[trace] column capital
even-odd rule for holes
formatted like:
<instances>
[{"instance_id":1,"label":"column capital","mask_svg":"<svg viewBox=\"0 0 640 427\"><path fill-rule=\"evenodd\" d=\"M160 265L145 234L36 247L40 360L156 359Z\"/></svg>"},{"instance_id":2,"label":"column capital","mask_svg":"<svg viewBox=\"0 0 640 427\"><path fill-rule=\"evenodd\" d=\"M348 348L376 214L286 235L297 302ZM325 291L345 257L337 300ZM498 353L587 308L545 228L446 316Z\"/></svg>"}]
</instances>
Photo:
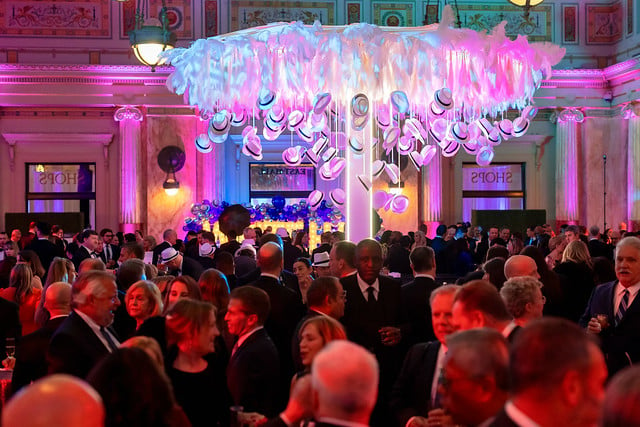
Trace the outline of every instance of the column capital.
<instances>
[{"instance_id":1,"label":"column capital","mask_svg":"<svg viewBox=\"0 0 640 427\"><path fill-rule=\"evenodd\" d=\"M620 113L623 118L627 120L628 120L635 117L640 117L640 102L633 101L628 103L623 106Z\"/></svg>"},{"instance_id":2,"label":"column capital","mask_svg":"<svg viewBox=\"0 0 640 427\"><path fill-rule=\"evenodd\" d=\"M553 123L558 123L563 122L574 121L581 124L584 120L584 113L580 110L576 108L572 107L568 108L554 111L551 115L549 119Z\"/></svg>"},{"instance_id":3,"label":"column capital","mask_svg":"<svg viewBox=\"0 0 640 427\"><path fill-rule=\"evenodd\" d=\"M138 108L134 106L124 106L117 109L114 115L114 120L119 122L126 120L130 120L143 121L143 116L142 111Z\"/></svg>"}]
</instances>

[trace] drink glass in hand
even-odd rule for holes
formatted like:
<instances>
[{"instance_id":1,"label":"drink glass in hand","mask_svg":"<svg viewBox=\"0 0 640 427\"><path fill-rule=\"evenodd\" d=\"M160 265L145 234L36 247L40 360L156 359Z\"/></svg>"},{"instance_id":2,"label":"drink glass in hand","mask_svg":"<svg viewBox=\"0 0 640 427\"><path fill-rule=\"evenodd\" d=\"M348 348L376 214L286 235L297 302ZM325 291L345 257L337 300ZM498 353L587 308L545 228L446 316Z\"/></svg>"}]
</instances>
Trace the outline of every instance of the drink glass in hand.
<instances>
[{"instance_id":1,"label":"drink glass in hand","mask_svg":"<svg viewBox=\"0 0 640 427\"><path fill-rule=\"evenodd\" d=\"M15 353L15 338L6 338L6 345L5 343L7 357L14 357Z\"/></svg>"},{"instance_id":2,"label":"drink glass in hand","mask_svg":"<svg viewBox=\"0 0 640 427\"><path fill-rule=\"evenodd\" d=\"M596 317L597 321L600 323L601 327L602 330L607 329L605 328L609 327L609 320L607 315L605 314L597 314Z\"/></svg>"}]
</instances>

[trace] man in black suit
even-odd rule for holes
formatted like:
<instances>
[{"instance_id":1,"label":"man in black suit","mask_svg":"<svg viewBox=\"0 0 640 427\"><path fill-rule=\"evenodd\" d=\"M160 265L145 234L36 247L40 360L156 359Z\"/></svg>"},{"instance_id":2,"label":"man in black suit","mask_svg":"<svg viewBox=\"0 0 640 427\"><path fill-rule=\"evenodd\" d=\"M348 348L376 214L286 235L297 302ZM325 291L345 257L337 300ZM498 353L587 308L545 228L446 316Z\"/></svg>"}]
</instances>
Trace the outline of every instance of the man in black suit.
<instances>
[{"instance_id":1,"label":"man in black suit","mask_svg":"<svg viewBox=\"0 0 640 427\"><path fill-rule=\"evenodd\" d=\"M73 256L72 261L77 271L78 270L81 262L88 258L98 258L97 254L94 252L98 245L98 239L99 237L97 232L93 230L88 229L83 231L80 236L82 243L78 249Z\"/></svg>"},{"instance_id":2,"label":"man in black suit","mask_svg":"<svg viewBox=\"0 0 640 427\"><path fill-rule=\"evenodd\" d=\"M274 417L284 407L278 404L277 395L274 391L280 387L280 366L277 350L263 326L269 314L270 306L268 295L263 290L250 286L243 286L233 290L230 295L230 299L225 317L229 332L238 338L233 348L226 372L228 388L235 405L243 406L245 412L257 412L268 417Z\"/></svg>"},{"instance_id":3,"label":"man in black suit","mask_svg":"<svg viewBox=\"0 0 640 427\"><path fill-rule=\"evenodd\" d=\"M383 262L381 245L376 241L371 239L364 239L356 245L356 266L359 273L340 279L346 294L345 315L342 321L350 340L361 345L376 355L380 368L379 400L373 419L375 425L389 425L389 414L387 408L387 399L403 358L401 341L408 330L408 324L405 322L401 308L401 288L399 283L389 277L380 275Z\"/></svg>"},{"instance_id":4,"label":"man in black suit","mask_svg":"<svg viewBox=\"0 0 640 427\"><path fill-rule=\"evenodd\" d=\"M33 250L38 255L46 273L47 272L51 263L55 257L63 257L64 255L55 244L49 240L49 235L52 227L47 223L43 222L38 222L36 225L36 235L37 235L25 249Z\"/></svg>"},{"instance_id":5,"label":"man in black suit","mask_svg":"<svg viewBox=\"0 0 640 427\"><path fill-rule=\"evenodd\" d=\"M295 329L304 312L304 308L298 296L293 291L282 284L279 279L283 264L283 249L275 243L269 242L261 246L258 252L258 264L261 270L261 276L251 285L263 290L269 295L271 310L265 324L265 328L278 350L281 366L282 376L288 378L293 374L293 361L291 357L291 340ZM286 403L285 392L282 397Z\"/></svg>"},{"instance_id":6,"label":"man in black suit","mask_svg":"<svg viewBox=\"0 0 640 427\"><path fill-rule=\"evenodd\" d=\"M165 250L176 245L177 239L177 234L173 229L168 229L163 232L163 242L157 245L153 250L153 264L157 266L161 253Z\"/></svg>"},{"instance_id":7,"label":"man in black suit","mask_svg":"<svg viewBox=\"0 0 640 427\"><path fill-rule=\"evenodd\" d=\"M120 254L120 248L117 246L111 243L115 235L113 231L109 228L105 228L100 231L100 236L103 241L103 250L102 252L104 261L107 269L112 269L116 267Z\"/></svg>"},{"instance_id":8,"label":"man in black suit","mask_svg":"<svg viewBox=\"0 0 640 427\"><path fill-rule=\"evenodd\" d=\"M365 349L353 343L343 340L331 342L320 351L314 359L312 366L312 390L313 396L315 425L319 427L342 426L368 426L372 411L375 405L379 374L376 359Z\"/></svg>"},{"instance_id":9,"label":"man in black suit","mask_svg":"<svg viewBox=\"0 0 640 427\"><path fill-rule=\"evenodd\" d=\"M12 394L14 394L21 388L40 378L44 377L47 373L47 367L46 352L52 335L68 316L71 310L71 285L64 282L54 282L46 290L44 306L50 314L50 318L43 327L21 339L16 349L16 361L12 378Z\"/></svg>"},{"instance_id":10,"label":"man in black suit","mask_svg":"<svg viewBox=\"0 0 640 427\"><path fill-rule=\"evenodd\" d=\"M203 271L202 265L191 258L184 257L182 254L172 247L162 250L160 261L168 267L168 274L176 276L186 275L192 277L197 283Z\"/></svg>"},{"instance_id":11,"label":"man in black suit","mask_svg":"<svg viewBox=\"0 0 640 427\"><path fill-rule=\"evenodd\" d=\"M423 425L431 410L439 408L441 404L437 388L446 352L446 337L454 331L451 321L451 313L455 294L459 287L455 285L444 285L434 290L430 296L430 316L436 341L418 343L412 347L406 357L399 375L392 390L390 401L390 406L400 426L416 426Z\"/></svg>"},{"instance_id":12,"label":"man in black suit","mask_svg":"<svg viewBox=\"0 0 640 427\"><path fill-rule=\"evenodd\" d=\"M311 254L313 259L313 256L317 253L325 252L329 253L330 252L332 247L331 245L332 233L330 232L323 232L320 237L321 241L321 245L314 249L313 249Z\"/></svg>"},{"instance_id":13,"label":"man in black suit","mask_svg":"<svg viewBox=\"0 0 640 427\"><path fill-rule=\"evenodd\" d=\"M402 286L402 305L406 311L411 327L409 334L406 338L405 345L410 345L415 343L432 341L435 337L431 323L431 316L429 304L429 300L431 293L437 286L435 280L436 270L435 253L431 247L417 247L412 250L409 257L414 276L414 280Z\"/></svg>"},{"instance_id":14,"label":"man in black suit","mask_svg":"<svg viewBox=\"0 0 640 427\"><path fill-rule=\"evenodd\" d=\"M531 323L519 333L511 347L510 356L511 397L489 425L493 427L513 427L526 425L575 427L597 425L604 395L604 384L607 378L607 371L603 355L596 344L589 338L587 333L574 323L565 319L555 318L543 318Z\"/></svg>"},{"instance_id":15,"label":"man in black suit","mask_svg":"<svg viewBox=\"0 0 640 427\"><path fill-rule=\"evenodd\" d=\"M634 236L622 239L616 246L615 267L617 281L604 284L596 287L590 299L585 312L579 323L591 333L596 334L600 337L602 350L606 357L609 374L613 375L624 367L640 362L640 298L637 298L640 287L640 239Z\"/></svg>"},{"instance_id":16,"label":"man in black suit","mask_svg":"<svg viewBox=\"0 0 640 427\"><path fill-rule=\"evenodd\" d=\"M600 240L600 230L598 226L594 225L589 228L589 236L588 245L589 253L592 258L599 257L605 257L610 260L613 260L613 251L611 246Z\"/></svg>"},{"instance_id":17,"label":"man in black suit","mask_svg":"<svg viewBox=\"0 0 640 427\"><path fill-rule=\"evenodd\" d=\"M102 271L93 270L79 275L72 287L72 312L64 321L52 336L47 355L49 373L67 373L82 378L105 356L118 349L119 344L117 335L109 326L113 323L115 311L120 304L117 288L113 274Z\"/></svg>"},{"instance_id":18,"label":"man in black suit","mask_svg":"<svg viewBox=\"0 0 640 427\"><path fill-rule=\"evenodd\" d=\"M490 282L482 280L475 280L461 286L455 297L452 312L452 320L455 330L465 330L486 327L494 329L501 333L511 343L521 328L514 321L507 309L504 301L495 287Z\"/></svg>"}]
</instances>

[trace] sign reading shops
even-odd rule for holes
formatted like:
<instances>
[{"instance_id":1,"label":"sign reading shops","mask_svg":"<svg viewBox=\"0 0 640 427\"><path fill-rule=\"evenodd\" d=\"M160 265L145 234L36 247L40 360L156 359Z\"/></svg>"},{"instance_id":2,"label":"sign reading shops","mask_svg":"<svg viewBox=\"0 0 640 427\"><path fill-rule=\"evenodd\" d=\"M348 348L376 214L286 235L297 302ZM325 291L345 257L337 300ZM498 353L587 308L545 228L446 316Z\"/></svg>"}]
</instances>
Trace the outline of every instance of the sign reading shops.
<instances>
[{"instance_id":1,"label":"sign reading shops","mask_svg":"<svg viewBox=\"0 0 640 427\"><path fill-rule=\"evenodd\" d=\"M68 193L91 192L95 191L95 164L27 164L28 185L28 193Z\"/></svg>"},{"instance_id":2,"label":"sign reading shops","mask_svg":"<svg viewBox=\"0 0 640 427\"><path fill-rule=\"evenodd\" d=\"M522 172L522 165L518 163L516 164L509 164L491 165L486 167L482 167L475 164L464 164L462 169L463 179L462 191L523 191Z\"/></svg>"}]
</instances>

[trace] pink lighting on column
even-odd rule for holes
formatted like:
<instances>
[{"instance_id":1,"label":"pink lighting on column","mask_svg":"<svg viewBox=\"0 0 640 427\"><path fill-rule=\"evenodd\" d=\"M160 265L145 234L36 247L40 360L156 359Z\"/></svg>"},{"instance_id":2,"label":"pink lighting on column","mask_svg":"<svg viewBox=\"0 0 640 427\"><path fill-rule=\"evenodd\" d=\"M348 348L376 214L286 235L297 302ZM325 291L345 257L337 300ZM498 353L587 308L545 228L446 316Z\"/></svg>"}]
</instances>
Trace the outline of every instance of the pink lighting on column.
<instances>
[{"instance_id":1,"label":"pink lighting on column","mask_svg":"<svg viewBox=\"0 0 640 427\"><path fill-rule=\"evenodd\" d=\"M117 110L114 115L114 120L119 121L120 130L121 164L121 215L120 222L124 230L131 229L135 229L135 225L140 223L140 205L138 196L139 182L140 177L138 173L140 166L140 127L143 116L142 112L136 107L122 107Z\"/></svg>"},{"instance_id":2,"label":"pink lighting on column","mask_svg":"<svg viewBox=\"0 0 640 427\"><path fill-rule=\"evenodd\" d=\"M578 174L577 170L578 148L578 123L584 122L584 116L582 112L573 108L562 110L556 117L557 122L556 145L556 221L565 223L568 222L573 222L578 220Z\"/></svg>"},{"instance_id":3,"label":"pink lighting on column","mask_svg":"<svg viewBox=\"0 0 640 427\"><path fill-rule=\"evenodd\" d=\"M422 218L428 228L427 235L428 238L434 238L441 218L442 204L441 166L441 156L436 155L427 166L423 166L422 173L422 190L423 194L422 199Z\"/></svg>"}]
</instances>

